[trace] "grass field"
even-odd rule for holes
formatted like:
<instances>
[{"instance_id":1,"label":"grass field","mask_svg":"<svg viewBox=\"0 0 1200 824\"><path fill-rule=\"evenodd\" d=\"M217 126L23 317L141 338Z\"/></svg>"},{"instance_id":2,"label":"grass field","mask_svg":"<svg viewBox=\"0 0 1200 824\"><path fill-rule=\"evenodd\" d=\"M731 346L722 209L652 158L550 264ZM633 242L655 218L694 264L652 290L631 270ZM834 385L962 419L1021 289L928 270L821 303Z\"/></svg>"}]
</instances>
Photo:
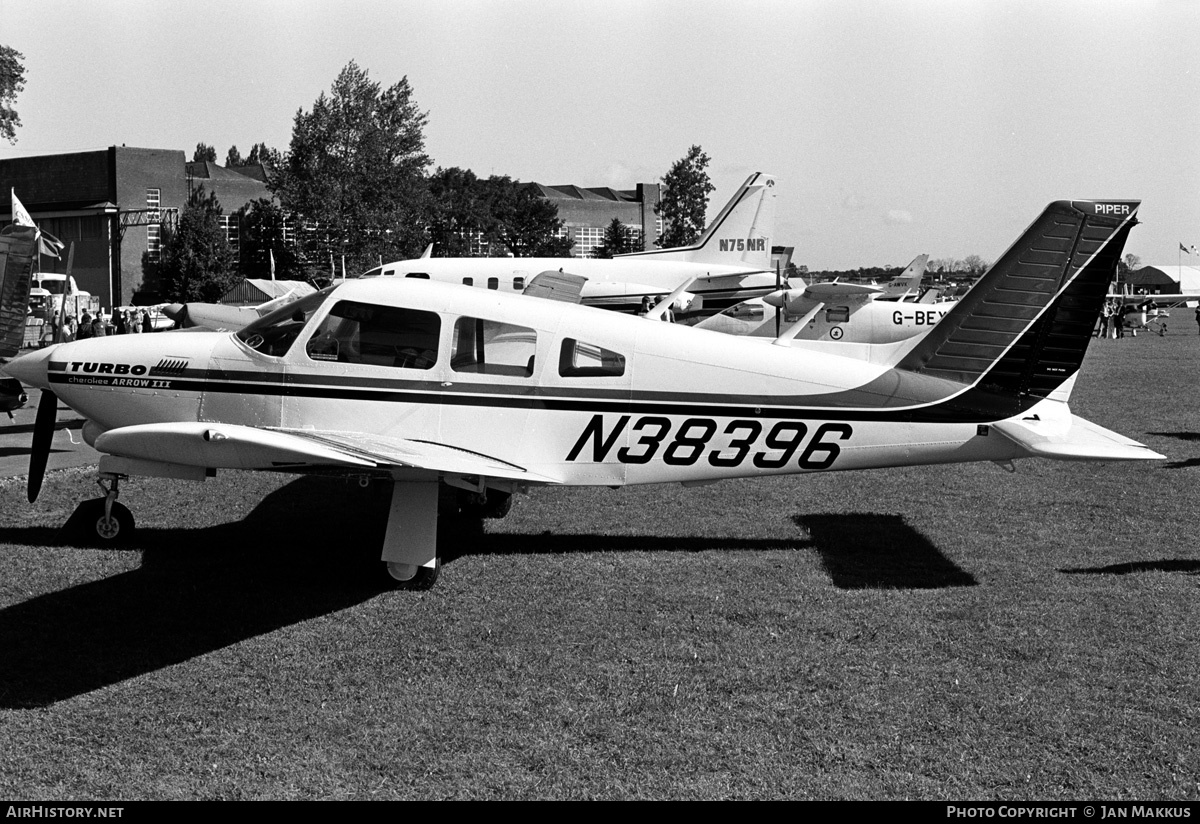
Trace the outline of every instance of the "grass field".
<instances>
[{"instance_id":1,"label":"grass field","mask_svg":"<svg viewBox=\"0 0 1200 824\"><path fill-rule=\"evenodd\" d=\"M30 799L576 799L1200 799L1200 552L1195 537L1200 467L1199 342L1189 311L1167 336L1094 343L1076 388L1073 411L1162 451L1167 462L1101 465L1023 461L1012 474L990 464L831 474L710 486L536 491L483 535L446 534L442 580L428 593L383 592L363 570L377 553L379 507L371 493L344 482L228 473L202 485L135 478L121 493L139 522L139 547L124 552L57 547L54 533L78 501L97 492L89 470L52 472L37 506L26 504L23 479L0 480L0 797Z\"/></svg>"}]
</instances>

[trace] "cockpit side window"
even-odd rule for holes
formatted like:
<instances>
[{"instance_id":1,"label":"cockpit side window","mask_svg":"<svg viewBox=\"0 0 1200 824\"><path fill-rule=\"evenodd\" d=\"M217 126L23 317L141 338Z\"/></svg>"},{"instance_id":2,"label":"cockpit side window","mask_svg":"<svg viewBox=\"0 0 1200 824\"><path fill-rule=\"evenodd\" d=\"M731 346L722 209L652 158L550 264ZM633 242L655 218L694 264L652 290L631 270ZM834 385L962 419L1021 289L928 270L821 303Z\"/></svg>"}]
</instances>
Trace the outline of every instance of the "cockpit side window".
<instances>
[{"instance_id":1,"label":"cockpit side window","mask_svg":"<svg viewBox=\"0 0 1200 824\"><path fill-rule=\"evenodd\" d=\"M281 306L248 325L236 333L236 337L249 347L263 354L278 357L285 355L311 317L328 297L333 286Z\"/></svg>"},{"instance_id":2,"label":"cockpit side window","mask_svg":"<svg viewBox=\"0 0 1200 824\"><path fill-rule=\"evenodd\" d=\"M322 321L305 346L306 355L313 360L424 370L431 369L437 362L441 320L436 313L399 307L383 306L340 300Z\"/></svg>"},{"instance_id":3,"label":"cockpit side window","mask_svg":"<svg viewBox=\"0 0 1200 824\"><path fill-rule=\"evenodd\" d=\"M562 343L559 362L559 374L563 377L614 377L623 375L625 370L625 357L615 352L599 346L583 342L567 337Z\"/></svg>"},{"instance_id":4,"label":"cockpit side window","mask_svg":"<svg viewBox=\"0 0 1200 824\"><path fill-rule=\"evenodd\" d=\"M460 317L455 325L453 346L451 354L451 367L455 372L528 377L533 376L536 347L536 332L529 328L501 322L469 317Z\"/></svg>"}]
</instances>

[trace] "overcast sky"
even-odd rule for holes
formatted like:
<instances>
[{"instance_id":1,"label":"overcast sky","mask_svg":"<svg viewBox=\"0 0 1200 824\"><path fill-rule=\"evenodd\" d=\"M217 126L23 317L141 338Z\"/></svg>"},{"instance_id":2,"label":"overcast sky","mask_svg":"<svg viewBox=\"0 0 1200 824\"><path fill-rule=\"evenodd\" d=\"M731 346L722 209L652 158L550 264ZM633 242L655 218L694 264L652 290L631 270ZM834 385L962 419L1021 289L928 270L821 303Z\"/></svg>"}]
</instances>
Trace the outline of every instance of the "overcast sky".
<instances>
[{"instance_id":1,"label":"overcast sky","mask_svg":"<svg viewBox=\"0 0 1200 824\"><path fill-rule=\"evenodd\" d=\"M286 151L296 110L308 109L351 59L386 87L407 76L418 105L428 113L427 150L435 164L542 183L623 188L657 180L696 143L711 157L710 218L750 173L762 170L778 177L779 211L775 243L796 246L794 261L816 269L905 264L915 256L997 258L1049 201L1066 198L1142 199L1141 220L1126 248L1147 263L1176 264L1179 243L1200 247L1200 3L1189 0L945 0L634 1L310 0L220 2L0 0L0 43L23 52L28 82L16 105L23 122L15 146L0 141L0 157L81 151L121 145L192 150L200 141L216 146L220 162L232 144L246 154L257 141Z\"/></svg>"}]
</instances>

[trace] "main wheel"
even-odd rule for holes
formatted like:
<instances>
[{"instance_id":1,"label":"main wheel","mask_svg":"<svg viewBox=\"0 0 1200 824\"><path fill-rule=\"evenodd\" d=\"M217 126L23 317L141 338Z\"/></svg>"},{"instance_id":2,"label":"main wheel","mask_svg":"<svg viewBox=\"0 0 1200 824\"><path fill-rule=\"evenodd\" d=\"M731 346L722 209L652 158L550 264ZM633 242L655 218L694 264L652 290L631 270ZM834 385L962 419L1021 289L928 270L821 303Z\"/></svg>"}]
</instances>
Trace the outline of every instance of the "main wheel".
<instances>
[{"instance_id":1,"label":"main wheel","mask_svg":"<svg viewBox=\"0 0 1200 824\"><path fill-rule=\"evenodd\" d=\"M110 516L105 515L105 499L99 498L81 502L61 530L59 539L68 544L88 546L115 546L128 544L132 539L135 528L135 521L129 509L119 502L113 502Z\"/></svg>"},{"instance_id":2,"label":"main wheel","mask_svg":"<svg viewBox=\"0 0 1200 824\"><path fill-rule=\"evenodd\" d=\"M437 558L433 567L427 567L391 562L384 562L385 580L389 581L394 588L409 590L428 590L435 584L439 576L441 561Z\"/></svg>"}]
</instances>

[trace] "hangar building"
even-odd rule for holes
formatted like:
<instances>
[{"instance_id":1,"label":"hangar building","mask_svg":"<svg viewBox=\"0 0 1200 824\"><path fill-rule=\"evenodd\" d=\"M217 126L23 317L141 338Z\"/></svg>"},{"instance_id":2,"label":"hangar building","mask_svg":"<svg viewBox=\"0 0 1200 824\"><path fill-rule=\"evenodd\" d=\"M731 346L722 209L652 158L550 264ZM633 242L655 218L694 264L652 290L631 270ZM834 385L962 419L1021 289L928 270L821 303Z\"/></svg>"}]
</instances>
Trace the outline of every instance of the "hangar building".
<instances>
[{"instance_id":1,"label":"hangar building","mask_svg":"<svg viewBox=\"0 0 1200 824\"><path fill-rule=\"evenodd\" d=\"M183 151L115 146L106 149L74 153L0 159L0 193L14 192L39 227L75 249L72 271L79 288L99 297L104 309L131 304L142 282L142 255L148 253L152 261L159 252L162 226L172 224L187 201L189 187L203 183L207 191L215 191L222 206L231 242L236 245L237 226L229 217L252 199L272 197L262 181L250 175L204 163L187 163ZM65 272L67 264L66 250L59 259L41 255L41 272ZM0 199L0 221L11 222L11 200L6 196Z\"/></svg>"},{"instance_id":2,"label":"hangar building","mask_svg":"<svg viewBox=\"0 0 1200 824\"><path fill-rule=\"evenodd\" d=\"M134 295L141 289L143 254L153 261L160 252L163 225L172 225L185 205L191 187L201 184L216 195L223 209L226 235L236 250L239 232L234 213L255 199L272 198L262 166L226 168L210 162L187 162L183 151L115 146L106 149L73 153L0 159L0 192L13 191L41 228L75 249L72 272L80 288L99 297L104 310L135 303ZM654 213L660 199L660 184L639 184L632 190L529 183L541 196L554 203L564 224L563 233L573 239L572 256L586 257L603 242L604 232L615 216L651 249L661 233L661 219ZM65 272L68 260L65 251L60 259L41 255L41 272ZM0 222L11 222L10 200L1 198Z\"/></svg>"},{"instance_id":3,"label":"hangar building","mask_svg":"<svg viewBox=\"0 0 1200 824\"><path fill-rule=\"evenodd\" d=\"M1200 268L1192 266L1170 265L1161 266L1145 266L1129 274L1125 280L1134 290L1144 290L1148 294L1200 294Z\"/></svg>"}]
</instances>

